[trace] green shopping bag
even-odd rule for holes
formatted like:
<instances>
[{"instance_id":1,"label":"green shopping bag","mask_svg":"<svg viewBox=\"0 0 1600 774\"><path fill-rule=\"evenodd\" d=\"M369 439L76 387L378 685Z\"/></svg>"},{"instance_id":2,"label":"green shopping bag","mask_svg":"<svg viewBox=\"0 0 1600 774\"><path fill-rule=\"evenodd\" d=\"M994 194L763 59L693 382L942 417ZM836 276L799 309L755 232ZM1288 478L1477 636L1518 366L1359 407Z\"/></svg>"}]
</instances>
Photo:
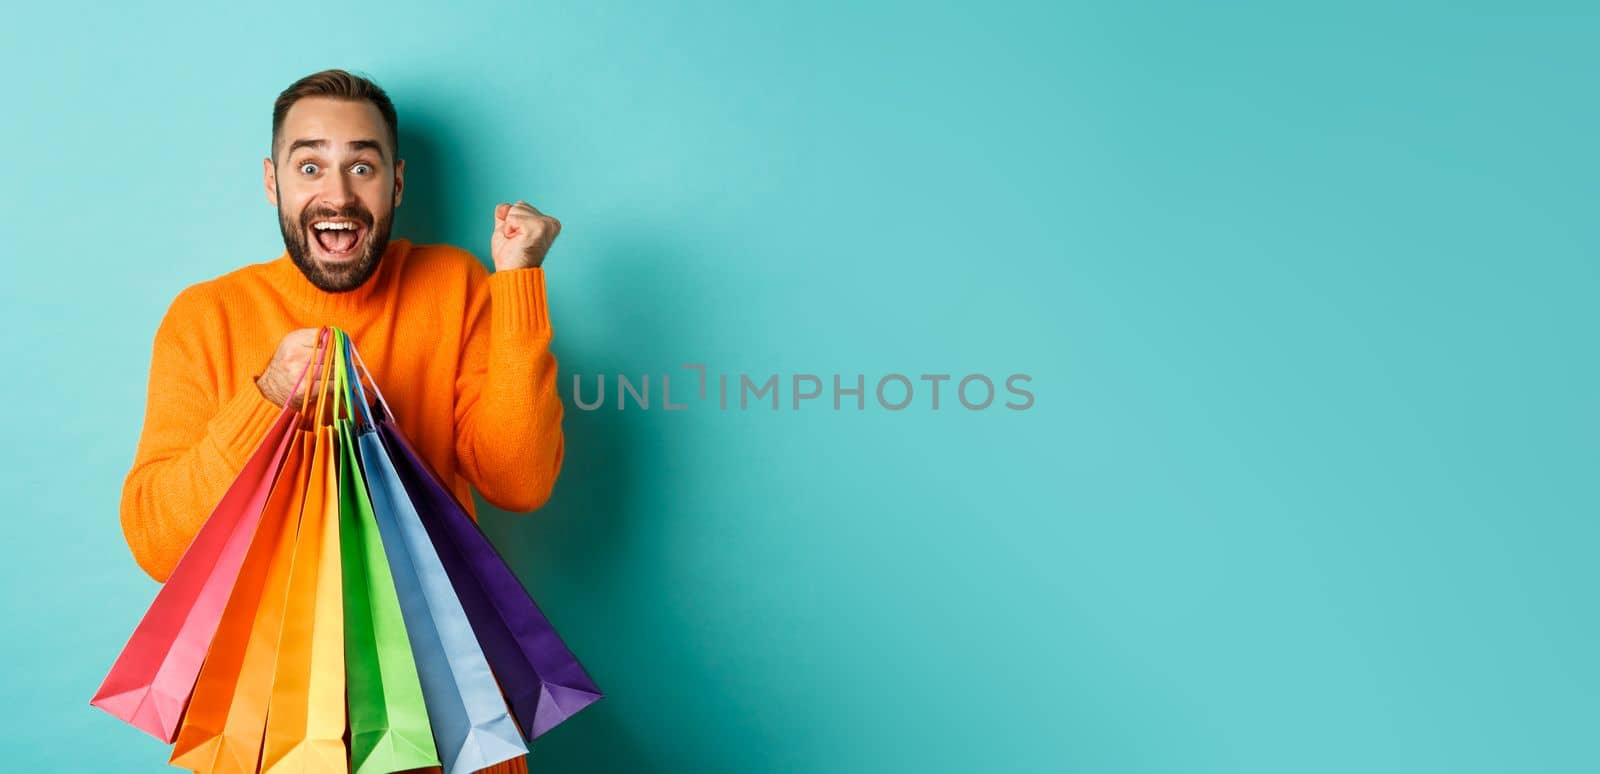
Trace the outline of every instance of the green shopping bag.
<instances>
[{"instance_id":1,"label":"green shopping bag","mask_svg":"<svg viewBox=\"0 0 1600 774\"><path fill-rule=\"evenodd\" d=\"M378 774L440 765L409 639L390 570L355 449L356 440L348 418L337 421L341 449L339 475L341 545L345 607L345 636L351 761L354 774Z\"/></svg>"}]
</instances>

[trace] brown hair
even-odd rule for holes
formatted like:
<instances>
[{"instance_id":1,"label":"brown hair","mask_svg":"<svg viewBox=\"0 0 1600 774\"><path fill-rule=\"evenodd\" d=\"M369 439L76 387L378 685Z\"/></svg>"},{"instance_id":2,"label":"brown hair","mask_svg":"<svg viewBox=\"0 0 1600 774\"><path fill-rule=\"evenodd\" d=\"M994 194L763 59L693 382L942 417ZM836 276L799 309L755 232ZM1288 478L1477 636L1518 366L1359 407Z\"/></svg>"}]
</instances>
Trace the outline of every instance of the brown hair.
<instances>
[{"instance_id":1,"label":"brown hair","mask_svg":"<svg viewBox=\"0 0 1600 774\"><path fill-rule=\"evenodd\" d=\"M276 146L282 125L289 110L295 102L306 97L329 97L341 99L369 101L376 107L387 123L392 159L398 159L398 142L397 119L395 108L384 90L371 80L340 69L329 69L306 76L294 82L278 96L274 106L273 117L271 155L276 161Z\"/></svg>"}]
</instances>

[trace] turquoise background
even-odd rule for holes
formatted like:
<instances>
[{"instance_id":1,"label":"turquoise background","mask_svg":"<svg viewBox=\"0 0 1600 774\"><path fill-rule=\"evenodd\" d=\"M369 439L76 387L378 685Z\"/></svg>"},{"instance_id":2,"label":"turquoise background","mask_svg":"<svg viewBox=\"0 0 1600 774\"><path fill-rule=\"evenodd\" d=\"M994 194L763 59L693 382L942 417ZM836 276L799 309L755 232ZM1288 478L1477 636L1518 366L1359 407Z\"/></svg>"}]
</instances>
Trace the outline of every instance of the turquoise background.
<instances>
[{"instance_id":1,"label":"turquoise background","mask_svg":"<svg viewBox=\"0 0 1600 774\"><path fill-rule=\"evenodd\" d=\"M1599 21L1593 4L1473 3L673 3L467 3L164 5L154 9L59 1L11 7L0 37L7 118L0 122L6 444L3 586L4 744L7 771L165 771L165 747L86 703L157 588L136 568L120 535L117 503L141 425L152 334L179 289L283 250L260 180L274 96L297 76L335 65L372 74L397 101L410 177L397 233L486 253L494 203L525 197L565 223L547 268L567 414L568 458L552 501L533 517L486 513L490 531L609 696L536 744L534 770L646 772L1596 772L1600 758L1600 563L1597 174ZM1031 373L1032 410L966 412L944 392L941 410L800 410L575 411L571 375L675 373L689 361L729 374Z\"/></svg>"}]
</instances>

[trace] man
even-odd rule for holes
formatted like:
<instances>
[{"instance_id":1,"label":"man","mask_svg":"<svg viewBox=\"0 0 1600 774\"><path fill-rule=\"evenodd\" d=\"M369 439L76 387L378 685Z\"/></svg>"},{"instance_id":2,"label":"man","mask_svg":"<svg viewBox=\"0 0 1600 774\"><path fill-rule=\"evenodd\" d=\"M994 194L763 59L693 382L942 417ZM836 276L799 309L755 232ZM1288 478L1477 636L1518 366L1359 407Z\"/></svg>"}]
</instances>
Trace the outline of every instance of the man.
<instances>
[{"instance_id":1,"label":"man","mask_svg":"<svg viewBox=\"0 0 1600 774\"><path fill-rule=\"evenodd\" d=\"M524 201L495 207L491 275L470 252L447 245L417 245L389 238L394 211L401 203L405 183L394 106L377 84L341 70L327 70L300 79L280 95L274 109L271 155L262 161L267 201L277 208L286 253L187 288L174 299L155 335L145 423L121 499L121 524L136 562L152 577L162 582L285 405L315 398L320 384L291 389L310 358L320 326L336 325L350 334L408 438L470 511L474 509L469 484L497 507L522 513L546 502L563 463L562 416L542 263L561 225ZM521 760L493 770L524 771Z\"/></svg>"}]
</instances>

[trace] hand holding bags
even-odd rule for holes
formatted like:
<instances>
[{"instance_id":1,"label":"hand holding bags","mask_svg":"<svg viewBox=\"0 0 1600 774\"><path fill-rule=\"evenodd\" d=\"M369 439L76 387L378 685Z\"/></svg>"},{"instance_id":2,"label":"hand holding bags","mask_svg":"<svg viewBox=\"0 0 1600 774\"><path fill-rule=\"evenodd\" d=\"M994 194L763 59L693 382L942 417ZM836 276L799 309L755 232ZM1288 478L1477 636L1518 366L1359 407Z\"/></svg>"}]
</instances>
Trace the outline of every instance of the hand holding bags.
<instances>
[{"instance_id":1,"label":"hand holding bags","mask_svg":"<svg viewBox=\"0 0 1600 774\"><path fill-rule=\"evenodd\" d=\"M434 766L459 774L524 756L530 741L602 695L464 508L400 432L393 413L344 331L324 328L300 381L332 373L313 409L285 409L177 565L91 703L173 744L171 763L200 772L316 771L378 774ZM364 376L377 394L377 410L367 404Z\"/></svg>"}]
</instances>

